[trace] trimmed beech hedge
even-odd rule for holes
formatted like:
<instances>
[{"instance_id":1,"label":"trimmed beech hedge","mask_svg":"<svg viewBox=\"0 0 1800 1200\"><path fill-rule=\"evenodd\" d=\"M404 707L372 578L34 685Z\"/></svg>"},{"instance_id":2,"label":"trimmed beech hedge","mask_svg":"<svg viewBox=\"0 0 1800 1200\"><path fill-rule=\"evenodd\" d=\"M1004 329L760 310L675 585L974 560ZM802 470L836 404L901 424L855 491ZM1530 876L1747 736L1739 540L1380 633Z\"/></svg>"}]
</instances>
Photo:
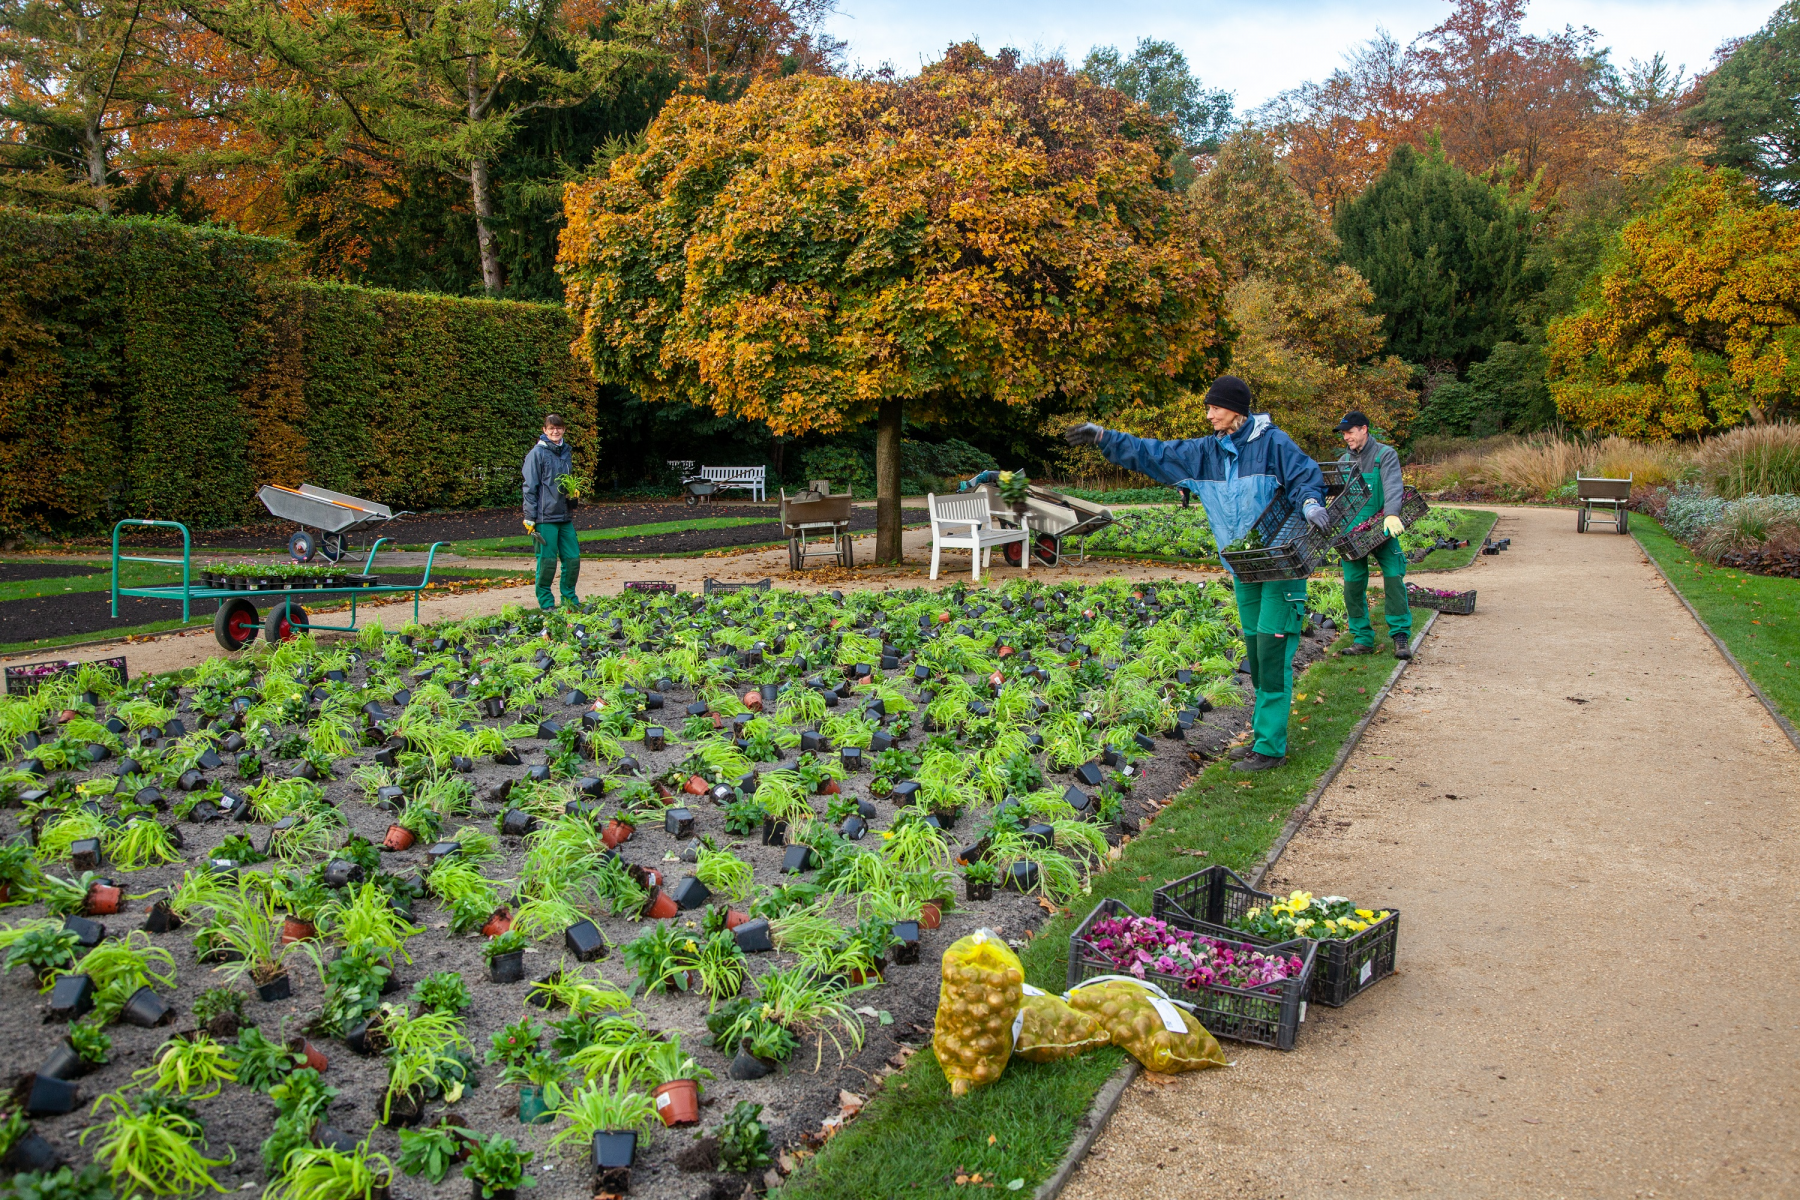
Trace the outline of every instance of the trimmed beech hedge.
<instances>
[{"instance_id":1,"label":"trimmed beech hedge","mask_svg":"<svg viewBox=\"0 0 1800 1200\"><path fill-rule=\"evenodd\" d=\"M593 471L595 387L569 348L575 332L561 307L374 290L300 280L286 242L152 219L40 214L0 206L0 255L9 285L0 291L0 532L86 530L129 516L182 520L199 529L229 525L265 515L254 493L261 484L308 482L413 510L518 501L520 463L550 410L566 414L581 468Z\"/></svg>"}]
</instances>

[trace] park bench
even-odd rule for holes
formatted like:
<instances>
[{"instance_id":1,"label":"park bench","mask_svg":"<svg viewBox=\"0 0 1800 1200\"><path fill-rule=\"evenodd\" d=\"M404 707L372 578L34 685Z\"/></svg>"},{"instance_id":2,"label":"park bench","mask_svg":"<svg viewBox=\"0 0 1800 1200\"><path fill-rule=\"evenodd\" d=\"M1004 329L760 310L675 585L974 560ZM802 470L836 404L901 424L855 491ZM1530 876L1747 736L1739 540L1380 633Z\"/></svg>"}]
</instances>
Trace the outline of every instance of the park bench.
<instances>
[{"instance_id":1,"label":"park bench","mask_svg":"<svg viewBox=\"0 0 1800 1200\"><path fill-rule=\"evenodd\" d=\"M1028 545L1030 535L1026 519L1022 514L1019 528L1002 528L995 521L985 494L978 493L955 497L938 497L934 493L927 496L932 536L930 579L938 578L941 552L945 549L970 551L972 555L972 576L979 583L981 567L990 559L992 547L1013 544ZM1021 554L1023 569L1029 571L1029 554Z\"/></svg>"}]
</instances>

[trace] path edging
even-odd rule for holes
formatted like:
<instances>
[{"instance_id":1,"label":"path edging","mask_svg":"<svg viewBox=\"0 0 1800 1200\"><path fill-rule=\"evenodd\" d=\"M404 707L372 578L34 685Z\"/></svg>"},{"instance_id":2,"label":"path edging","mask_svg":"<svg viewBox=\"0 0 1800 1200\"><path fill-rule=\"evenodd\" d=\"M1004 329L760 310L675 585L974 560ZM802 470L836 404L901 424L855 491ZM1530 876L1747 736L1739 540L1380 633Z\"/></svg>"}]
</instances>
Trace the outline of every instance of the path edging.
<instances>
[{"instance_id":1,"label":"path edging","mask_svg":"<svg viewBox=\"0 0 1800 1200\"><path fill-rule=\"evenodd\" d=\"M1099 1091L1056 1171L1035 1191L1034 1200L1056 1200L1111 1119L1129 1086L1143 1069L1136 1060L1128 1056L1122 1066ZM1413 659L1399 661L1361 718L1347 736L1334 761L1300 805L1296 807L1270 851L1248 880L1252 887L1259 887L1266 872L1272 867L1345 763L1403 672ZM1440 614L1433 610L1411 644L1415 654Z\"/></svg>"},{"instance_id":2,"label":"path edging","mask_svg":"<svg viewBox=\"0 0 1800 1200\"><path fill-rule=\"evenodd\" d=\"M1669 590L1713 643L1719 653L1756 697L1796 749L1800 751L1800 731L1775 705L1767 695L1751 677L1725 644L1714 632L1669 576L1655 556L1634 533L1634 542L1665 583Z\"/></svg>"}]
</instances>

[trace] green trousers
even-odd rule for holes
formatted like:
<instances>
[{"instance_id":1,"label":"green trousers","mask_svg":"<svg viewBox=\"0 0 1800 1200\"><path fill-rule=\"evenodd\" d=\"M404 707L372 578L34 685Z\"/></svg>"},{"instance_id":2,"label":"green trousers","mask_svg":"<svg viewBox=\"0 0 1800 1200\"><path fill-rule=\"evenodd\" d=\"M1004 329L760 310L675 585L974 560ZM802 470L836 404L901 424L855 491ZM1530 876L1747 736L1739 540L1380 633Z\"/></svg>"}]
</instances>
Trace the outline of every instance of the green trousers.
<instances>
[{"instance_id":1,"label":"green trousers","mask_svg":"<svg viewBox=\"0 0 1800 1200\"><path fill-rule=\"evenodd\" d=\"M555 599L551 587L559 559L561 563L561 594L565 605L578 606L576 587L580 564L580 550L573 522L539 523L536 528L539 539L536 552L536 596L540 609L547 611L555 609Z\"/></svg>"},{"instance_id":2,"label":"green trousers","mask_svg":"<svg viewBox=\"0 0 1800 1200\"><path fill-rule=\"evenodd\" d=\"M1389 637L1410 636L1412 624L1404 580L1407 563L1396 538L1388 537L1363 559L1342 561L1344 592L1348 625L1356 643L1366 646L1374 645L1374 635L1368 612L1367 587L1370 572L1369 561L1375 559L1383 580L1385 618Z\"/></svg>"},{"instance_id":3,"label":"green trousers","mask_svg":"<svg viewBox=\"0 0 1800 1200\"><path fill-rule=\"evenodd\" d=\"M1255 693L1252 717L1253 752L1271 757L1285 757L1293 687L1292 663L1304 626L1307 598L1307 581L1303 579L1253 583L1234 582L1234 591L1247 652L1247 661Z\"/></svg>"}]
</instances>

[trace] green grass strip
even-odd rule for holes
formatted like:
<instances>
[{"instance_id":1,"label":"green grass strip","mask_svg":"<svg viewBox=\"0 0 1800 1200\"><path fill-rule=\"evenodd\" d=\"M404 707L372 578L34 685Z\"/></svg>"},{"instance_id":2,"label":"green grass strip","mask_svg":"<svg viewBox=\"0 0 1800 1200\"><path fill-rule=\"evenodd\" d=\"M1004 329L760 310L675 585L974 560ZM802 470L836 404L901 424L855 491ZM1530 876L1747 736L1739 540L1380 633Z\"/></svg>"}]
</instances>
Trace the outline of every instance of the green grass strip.
<instances>
[{"instance_id":1,"label":"green grass strip","mask_svg":"<svg viewBox=\"0 0 1800 1200\"><path fill-rule=\"evenodd\" d=\"M1435 550L1419 563L1408 567L1408 573L1458 570L1471 564L1479 553L1480 549L1496 522L1498 514L1491 511L1456 509L1457 518L1452 527L1451 536L1455 539L1468 541L1471 545L1458 550Z\"/></svg>"},{"instance_id":2,"label":"green grass strip","mask_svg":"<svg viewBox=\"0 0 1800 1200\"><path fill-rule=\"evenodd\" d=\"M1109 1049L1073 1061L1040 1065L1013 1058L999 1082L954 1101L934 1055L926 1045L870 1099L867 1108L782 1187L777 1200L836 1200L848 1196L966 1197L969 1189L955 1184L956 1175L979 1173L1002 1194L1015 1179L1026 1196L1054 1171L1095 1096L1121 1060L1121 1051ZM1292 811L1322 776L1396 663L1382 652L1372 657L1324 657L1297 680L1288 762L1283 768L1255 774L1233 773L1224 762L1211 765L1123 847L1122 859L1092 881L1092 894L1046 923L1021 954L1029 983L1056 993L1065 990L1068 937L1097 902L1113 896L1147 916L1155 887L1217 863L1246 875L1266 854ZM1378 645L1388 645L1380 608L1373 613Z\"/></svg>"},{"instance_id":3,"label":"green grass strip","mask_svg":"<svg viewBox=\"0 0 1800 1200\"><path fill-rule=\"evenodd\" d=\"M660 535L695 530L719 529L750 525L775 523L775 519L768 517L710 517L669 521L630 526L578 531L578 543ZM452 543L457 553L478 553L508 550L532 552L536 546L529 534L519 534Z\"/></svg>"},{"instance_id":4,"label":"green grass strip","mask_svg":"<svg viewBox=\"0 0 1800 1200\"><path fill-rule=\"evenodd\" d=\"M1709 564L1672 538L1659 523L1634 513L1629 528L1642 548L1657 562L1677 589L1774 704L1790 721L1800 724L1800 580L1763 576Z\"/></svg>"}]
</instances>

